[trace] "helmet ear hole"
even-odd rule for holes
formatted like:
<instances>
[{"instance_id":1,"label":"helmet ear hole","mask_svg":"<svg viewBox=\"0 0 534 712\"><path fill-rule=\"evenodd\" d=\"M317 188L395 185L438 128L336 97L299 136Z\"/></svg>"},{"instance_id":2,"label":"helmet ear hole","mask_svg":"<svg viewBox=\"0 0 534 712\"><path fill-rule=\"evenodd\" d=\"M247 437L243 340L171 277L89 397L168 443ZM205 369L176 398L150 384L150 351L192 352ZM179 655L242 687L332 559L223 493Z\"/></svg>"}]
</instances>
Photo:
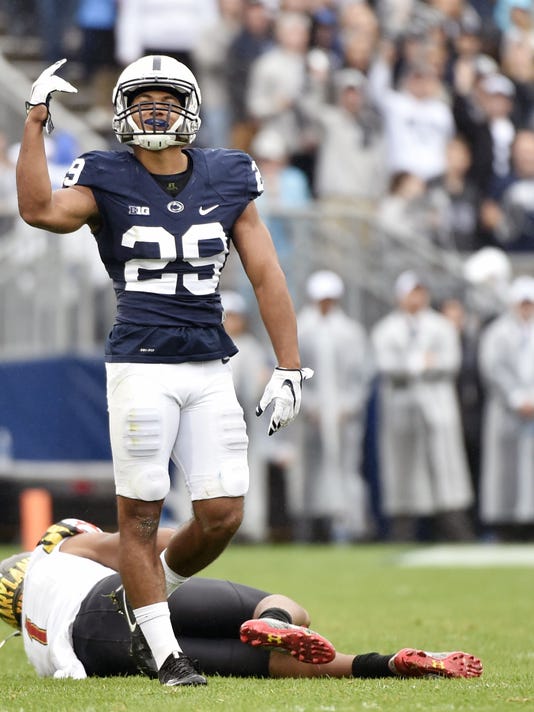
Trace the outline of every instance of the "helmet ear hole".
<instances>
[{"instance_id":1,"label":"helmet ear hole","mask_svg":"<svg viewBox=\"0 0 534 712\"><path fill-rule=\"evenodd\" d=\"M123 70L113 91L114 116L112 126L118 141L122 143L137 145L150 150L160 150L175 145L187 145L193 142L202 122L199 115L201 100L200 90L193 74L185 65L171 57L156 55L152 55L135 61ZM148 92L152 90L164 91L176 97L178 111L172 111L173 117L177 116L176 120L168 127L141 126L133 119L137 109L132 104L136 96L143 92Z\"/></svg>"}]
</instances>

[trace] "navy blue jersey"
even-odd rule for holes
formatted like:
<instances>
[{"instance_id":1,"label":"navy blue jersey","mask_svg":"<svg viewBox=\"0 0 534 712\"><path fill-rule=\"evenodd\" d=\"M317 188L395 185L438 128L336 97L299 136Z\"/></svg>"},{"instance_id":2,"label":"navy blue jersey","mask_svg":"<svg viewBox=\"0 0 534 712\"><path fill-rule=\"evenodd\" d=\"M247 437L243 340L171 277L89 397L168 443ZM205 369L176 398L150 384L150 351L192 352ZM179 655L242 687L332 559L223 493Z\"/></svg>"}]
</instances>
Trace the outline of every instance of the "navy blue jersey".
<instances>
[{"instance_id":1,"label":"navy blue jersey","mask_svg":"<svg viewBox=\"0 0 534 712\"><path fill-rule=\"evenodd\" d=\"M82 185L92 189L100 213L101 227L95 235L101 259L113 282L117 300L116 322L106 344L106 359L110 361L145 361L168 362L209 360L232 355L237 350L222 328L222 308L218 289L220 276L228 255L233 226L249 202L261 194L263 188L260 174L253 160L245 153L236 150L191 148L184 151L192 162L191 179L174 199L129 151L90 152L76 159L66 175L62 186Z\"/></svg>"}]
</instances>

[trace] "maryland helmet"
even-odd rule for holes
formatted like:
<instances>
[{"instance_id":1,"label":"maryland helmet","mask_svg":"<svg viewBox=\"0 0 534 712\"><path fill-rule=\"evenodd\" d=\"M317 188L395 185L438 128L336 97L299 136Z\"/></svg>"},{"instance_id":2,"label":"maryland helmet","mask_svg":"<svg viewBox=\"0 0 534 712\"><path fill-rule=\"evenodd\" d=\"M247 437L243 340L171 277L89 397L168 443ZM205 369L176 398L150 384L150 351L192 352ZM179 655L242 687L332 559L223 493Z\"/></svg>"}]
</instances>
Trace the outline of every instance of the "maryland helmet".
<instances>
[{"instance_id":1,"label":"maryland helmet","mask_svg":"<svg viewBox=\"0 0 534 712\"><path fill-rule=\"evenodd\" d=\"M0 561L0 619L16 629L20 629L21 625L22 597L24 580L29 559L31 552L22 552Z\"/></svg>"},{"instance_id":2,"label":"maryland helmet","mask_svg":"<svg viewBox=\"0 0 534 712\"><path fill-rule=\"evenodd\" d=\"M185 65L171 57L160 55L150 55L137 60L126 67L120 75L112 95L114 109L113 130L119 142L137 145L149 150L161 150L171 146L187 145L193 142L200 127L201 121L199 114L201 99L200 89L192 72ZM176 102L147 102L132 104L132 99L144 90L165 90L176 97ZM147 118L146 113L152 106L152 116Z\"/></svg>"},{"instance_id":3,"label":"maryland helmet","mask_svg":"<svg viewBox=\"0 0 534 712\"><path fill-rule=\"evenodd\" d=\"M79 534L88 533L103 532L99 527L87 521L74 518L67 518L51 525L42 536L36 546L42 546L45 553L50 553L62 540Z\"/></svg>"}]
</instances>

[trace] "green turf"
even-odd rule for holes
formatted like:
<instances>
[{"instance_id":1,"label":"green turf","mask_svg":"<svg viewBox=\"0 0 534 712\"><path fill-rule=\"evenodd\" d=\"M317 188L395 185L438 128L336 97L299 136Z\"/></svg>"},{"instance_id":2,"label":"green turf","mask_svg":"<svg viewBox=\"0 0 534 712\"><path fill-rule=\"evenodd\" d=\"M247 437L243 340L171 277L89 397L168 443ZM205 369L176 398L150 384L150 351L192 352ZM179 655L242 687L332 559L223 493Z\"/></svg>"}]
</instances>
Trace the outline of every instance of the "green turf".
<instances>
[{"instance_id":1,"label":"green turf","mask_svg":"<svg viewBox=\"0 0 534 712\"><path fill-rule=\"evenodd\" d=\"M413 646L433 650L463 649L481 656L486 670L480 680L408 679L362 680L258 680L211 678L207 687L167 690L144 678L71 681L39 680L25 660L20 639L9 641L0 651L0 712L118 712L138 710L145 712L189 711L260 712L341 712L359 710L402 712L425 710L441 712L534 710L534 639L532 633L532 568L437 569L403 568L396 566L396 557L402 549L389 546L323 547L308 546L248 547L235 545L229 548L205 573L284 593L298 599L312 614L313 627L329 637L342 652L392 652L402 647ZM0 623L0 638L11 630ZM13 550L0 548L0 558Z\"/></svg>"}]
</instances>

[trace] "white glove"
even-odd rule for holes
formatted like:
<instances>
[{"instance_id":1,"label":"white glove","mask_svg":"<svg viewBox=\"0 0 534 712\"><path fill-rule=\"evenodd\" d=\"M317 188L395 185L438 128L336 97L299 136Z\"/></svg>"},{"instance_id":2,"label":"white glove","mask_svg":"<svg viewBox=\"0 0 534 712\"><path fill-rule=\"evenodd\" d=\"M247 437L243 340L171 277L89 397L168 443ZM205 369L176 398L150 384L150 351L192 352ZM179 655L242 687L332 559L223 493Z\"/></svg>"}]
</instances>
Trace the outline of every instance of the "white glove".
<instances>
[{"instance_id":1,"label":"white glove","mask_svg":"<svg viewBox=\"0 0 534 712\"><path fill-rule=\"evenodd\" d=\"M46 105L48 112L47 118L43 124L48 134L52 133L53 127L49 106L51 95L54 91L58 91L72 93L77 93L78 90L68 82L54 73L68 60L62 59L45 69L33 84L32 87L29 101L26 102L26 113L28 113L32 107L42 104Z\"/></svg>"},{"instance_id":2,"label":"white glove","mask_svg":"<svg viewBox=\"0 0 534 712\"><path fill-rule=\"evenodd\" d=\"M265 389L261 399L256 409L256 415L260 416L270 404L274 401L272 414L268 432L269 436L292 421L299 412L301 403L302 382L312 377L314 372L311 368L293 369L288 369L276 367Z\"/></svg>"}]
</instances>

